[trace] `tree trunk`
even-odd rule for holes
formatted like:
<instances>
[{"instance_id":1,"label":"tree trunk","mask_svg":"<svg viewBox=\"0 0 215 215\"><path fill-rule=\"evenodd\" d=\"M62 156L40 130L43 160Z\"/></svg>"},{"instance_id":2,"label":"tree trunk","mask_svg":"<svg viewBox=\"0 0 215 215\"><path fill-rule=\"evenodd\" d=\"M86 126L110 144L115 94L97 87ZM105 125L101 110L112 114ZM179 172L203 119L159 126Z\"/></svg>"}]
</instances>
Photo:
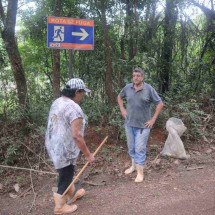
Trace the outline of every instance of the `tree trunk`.
<instances>
[{"instance_id":1,"label":"tree trunk","mask_svg":"<svg viewBox=\"0 0 215 215\"><path fill-rule=\"evenodd\" d=\"M191 1L193 4L194 5L200 8L205 15L207 19L207 32L204 45L201 53L200 60L202 60L207 51L210 51L211 49L212 53L214 53L215 47L215 43L213 39L215 36L215 21L214 23L215 17L215 13L213 5L213 1L211 1L212 10L194 1ZM211 82L212 94L212 98L215 98L215 71L213 66ZM213 58L212 61L212 65L214 65L215 63L215 58ZM195 87L198 87L198 83L197 86Z\"/></svg>"},{"instance_id":2,"label":"tree trunk","mask_svg":"<svg viewBox=\"0 0 215 215\"><path fill-rule=\"evenodd\" d=\"M52 53L53 55L53 80L52 84L53 92L53 96L55 99L59 97L60 95L60 50L54 49ZM55 4L54 13L55 16L59 17L61 13L62 5L61 0L55 0Z\"/></svg>"},{"instance_id":3,"label":"tree trunk","mask_svg":"<svg viewBox=\"0 0 215 215\"><path fill-rule=\"evenodd\" d=\"M146 52L150 54L153 54L151 53L152 47L151 49L153 38L154 40L154 35L156 35L156 30L158 25L158 21L160 16L158 14L156 17L156 2L147 5L146 10L145 20L146 28L145 30L140 37L140 51L142 52Z\"/></svg>"},{"instance_id":4,"label":"tree trunk","mask_svg":"<svg viewBox=\"0 0 215 215\"><path fill-rule=\"evenodd\" d=\"M106 86L106 91L108 99L109 104L113 107L116 102L116 97L113 91L113 87L112 72L112 60L110 52L111 52L110 47L109 37L109 33L107 25L106 17L106 13L104 5L102 4L101 12L101 16L103 25L104 39L105 57L107 65L106 76L105 84Z\"/></svg>"},{"instance_id":5,"label":"tree trunk","mask_svg":"<svg viewBox=\"0 0 215 215\"><path fill-rule=\"evenodd\" d=\"M163 93L167 92L169 90L170 80L170 75L172 71L172 53L174 45L175 30L177 19L177 13L176 2L173 0L166 0L165 18L164 23L164 39L161 57L161 63L160 82L159 90L162 94Z\"/></svg>"},{"instance_id":6,"label":"tree trunk","mask_svg":"<svg viewBox=\"0 0 215 215\"><path fill-rule=\"evenodd\" d=\"M133 5L132 1L128 0L126 0L126 13L125 30L125 36L128 42L128 46L129 60L132 60L134 57L134 45L133 32L134 16L133 9Z\"/></svg>"},{"instance_id":7,"label":"tree trunk","mask_svg":"<svg viewBox=\"0 0 215 215\"><path fill-rule=\"evenodd\" d=\"M134 45L134 57L136 56L139 51L138 43L140 35L139 25L139 21L138 6L138 0L134 0L134 22L133 29Z\"/></svg>"},{"instance_id":8,"label":"tree trunk","mask_svg":"<svg viewBox=\"0 0 215 215\"><path fill-rule=\"evenodd\" d=\"M121 59L124 60L126 59L125 55L126 57L125 50L125 39L123 35L120 41L120 45L121 55Z\"/></svg>"},{"instance_id":9,"label":"tree trunk","mask_svg":"<svg viewBox=\"0 0 215 215\"><path fill-rule=\"evenodd\" d=\"M16 15L17 15L18 0L8 0L7 12L6 17L3 10L2 3L2 1L0 1L0 17L3 24L3 31L1 28L1 35L5 45L7 53L9 57L10 62L15 80L17 88L18 99L21 110L23 110L25 118L27 116L26 114L28 110L28 104L27 87L24 69L22 64L22 60L19 52L17 42L15 36Z\"/></svg>"}]
</instances>

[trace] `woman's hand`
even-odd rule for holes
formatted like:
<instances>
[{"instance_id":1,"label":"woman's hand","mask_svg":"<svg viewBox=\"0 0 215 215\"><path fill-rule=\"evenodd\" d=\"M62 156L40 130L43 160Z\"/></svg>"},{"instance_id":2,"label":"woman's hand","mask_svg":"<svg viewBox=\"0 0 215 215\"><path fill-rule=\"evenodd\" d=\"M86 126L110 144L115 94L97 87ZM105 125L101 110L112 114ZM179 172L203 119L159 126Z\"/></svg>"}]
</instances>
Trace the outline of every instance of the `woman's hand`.
<instances>
[{"instance_id":1,"label":"woman's hand","mask_svg":"<svg viewBox=\"0 0 215 215\"><path fill-rule=\"evenodd\" d=\"M86 157L89 163L93 163L95 160L95 156L94 158L93 154L90 153L89 156Z\"/></svg>"}]
</instances>

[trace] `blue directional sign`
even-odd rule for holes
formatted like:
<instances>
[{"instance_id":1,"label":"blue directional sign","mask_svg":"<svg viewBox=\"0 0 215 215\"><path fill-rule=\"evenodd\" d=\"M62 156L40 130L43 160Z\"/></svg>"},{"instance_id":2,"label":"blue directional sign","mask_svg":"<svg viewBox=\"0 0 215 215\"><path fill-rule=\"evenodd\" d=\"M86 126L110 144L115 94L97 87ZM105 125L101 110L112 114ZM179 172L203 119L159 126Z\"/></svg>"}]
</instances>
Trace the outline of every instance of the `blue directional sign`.
<instances>
[{"instance_id":1,"label":"blue directional sign","mask_svg":"<svg viewBox=\"0 0 215 215\"><path fill-rule=\"evenodd\" d=\"M47 47L49 48L60 49L65 49L86 50L93 50L94 48L94 20L77 19L61 17L48 17L48 21L47 23L48 27L47 34Z\"/></svg>"}]
</instances>

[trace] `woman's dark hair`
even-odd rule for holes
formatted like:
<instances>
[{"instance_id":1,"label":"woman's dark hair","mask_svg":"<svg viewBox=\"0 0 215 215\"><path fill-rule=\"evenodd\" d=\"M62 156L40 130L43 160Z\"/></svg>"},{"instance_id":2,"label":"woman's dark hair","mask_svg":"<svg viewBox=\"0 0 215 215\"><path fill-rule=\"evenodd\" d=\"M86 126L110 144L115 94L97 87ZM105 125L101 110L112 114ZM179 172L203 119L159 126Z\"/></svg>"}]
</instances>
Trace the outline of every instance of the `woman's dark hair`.
<instances>
[{"instance_id":1,"label":"woman's dark hair","mask_svg":"<svg viewBox=\"0 0 215 215\"><path fill-rule=\"evenodd\" d=\"M63 89L61 93L62 95L67 97L71 98L71 99L75 97L75 93L78 91L85 91L82 89L71 89L69 85L66 85L66 88Z\"/></svg>"}]
</instances>

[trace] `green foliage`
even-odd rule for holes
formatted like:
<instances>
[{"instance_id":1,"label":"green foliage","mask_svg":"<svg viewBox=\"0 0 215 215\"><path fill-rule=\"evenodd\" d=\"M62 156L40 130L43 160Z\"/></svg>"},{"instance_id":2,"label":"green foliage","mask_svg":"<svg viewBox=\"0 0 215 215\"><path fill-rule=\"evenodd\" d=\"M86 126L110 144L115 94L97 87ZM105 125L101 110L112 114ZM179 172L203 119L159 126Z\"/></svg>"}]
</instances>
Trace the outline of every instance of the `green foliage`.
<instances>
[{"instance_id":1,"label":"green foliage","mask_svg":"<svg viewBox=\"0 0 215 215\"><path fill-rule=\"evenodd\" d=\"M93 98L87 97L89 98L86 98L82 105L83 108L85 113L86 113L89 122L95 124L102 124L103 122L107 122L107 117L110 110L108 106L106 106L104 101L101 100L103 99Z\"/></svg>"},{"instance_id":2,"label":"green foliage","mask_svg":"<svg viewBox=\"0 0 215 215\"><path fill-rule=\"evenodd\" d=\"M26 160L26 156L30 160L34 160L30 163L34 163L36 158L34 157L38 154L39 159L41 159L39 154L44 153L44 139L46 127L46 122L45 124L46 119L43 120L42 124L40 124L42 120L35 120L35 122L27 122L26 125L28 131L27 135L23 130L22 123L15 119L14 121L10 120L10 122L5 123L2 125L0 124L1 128L0 133L0 162L10 165L14 165L20 162L23 167L29 167L29 163ZM31 155L34 153L34 156Z\"/></svg>"},{"instance_id":3,"label":"green foliage","mask_svg":"<svg viewBox=\"0 0 215 215\"><path fill-rule=\"evenodd\" d=\"M13 136L7 136L9 137L4 136L0 136L0 142L1 150L0 155L1 153L0 160L0 161L5 163L8 164L13 164L18 160L20 155L21 155L20 148L20 144L16 142L18 138L16 138Z\"/></svg>"},{"instance_id":4,"label":"green foliage","mask_svg":"<svg viewBox=\"0 0 215 215\"><path fill-rule=\"evenodd\" d=\"M203 129L204 124L204 120L207 115L205 111L202 109L203 103L204 100L199 97L197 98L193 96L192 98L187 96L186 101L182 94L178 94L174 95L166 95L165 98L166 109L163 114L165 114L167 119L171 117L173 117L180 118L184 123L187 128L187 133L189 138L190 137L197 139L207 134L207 133L208 132Z\"/></svg>"},{"instance_id":5,"label":"green foliage","mask_svg":"<svg viewBox=\"0 0 215 215\"><path fill-rule=\"evenodd\" d=\"M101 154L104 159L108 162L110 162L114 159L113 158L110 153L110 151L111 153L110 148L106 147L101 149Z\"/></svg>"},{"instance_id":6,"label":"green foliage","mask_svg":"<svg viewBox=\"0 0 215 215\"><path fill-rule=\"evenodd\" d=\"M118 145L106 145L105 147L101 149L101 153L100 151L102 157L103 157L105 161L110 162L112 162L114 159L114 157L120 155L122 152L122 147L121 147Z\"/></svg>"},{"instance_id":7,"label":"green foliage","mask_svg":"<svg viewBox=\"0 0 215 215\"><path fill-rule=\"evenodd\" d=\"M118 130L118 138L125 139L124 126L124 121L117 106L110 108L106 93L106 82L107 61L105 53L104 36L104 22L101 16L101 10L106 9L106 17L110 47L110 51L114 97L118 94L121 88L131 81L131 71L134 66L139 66L145 69L145 81L158 89L158 85L163 81L159 75L161 69L160 65L162 49L165 38L163 26L164 18L164 10L160 11L159 2L153 0L143 1L138 1L136 6L130 1L106 1L101 4L96 4L96 1L68 0L62 2L62 16L77 18L91 19L95 20L95 33L94 37L95 47L94 51L73 51L74 58L73 67L74 76L82 78L92 90L92 95L86 98L82 105L84 111L87 115L90 123L98 125L112 125ZM214 24L208 21L201 15L194 19L185 14L188 1L184 1L178 5L179 15L176 25L177 32L174 39L174 46L172 50L173 60L169 63L172 69L170 76L170 89L166 95L162 95L165 101L166 107L159 119L165 121L170 117L180 117L187 127L189 137L198 138L203 135L206 130L202 130L203 122L206 112L203 108L203 100L213 95L215 83L214 54L215 47L214 36ZM19 8L17 25L20 27L16 30L17 41L27 80L29 100L29 107L28 114L30 119L27 126L35 139L44 134L47 117L52 100L52 69L53 62L52 51L46 47L47 27L47 16L53 15L54 5L54 0L39 0L30 2L35 2L35 8ZM2 40L0 40L0 125L6 122L16 123L24 114L18 106L18 101L14 77ZM17 139L0 136L1 145L5 153L0 159L5 159L9 163L15 163L21 149ZM67 50L61 50L61 83L63 87L69 76L68 72L69 58ZM23 131L18 130L17 134L22 135ZM135 56L129 55L132 50Z\"/></svg>"},{"instance_id":8,"label":"green foliage","mask_svg":"<svg viewBox=\"0 0 215 215\"><path fill-rule=\"evenodd\" d=\"M124 140L126 140L126 137L124 129L124 120L119 109L119 107L114 107L110 115L109 116L109 124L113 126L115 126L118 131L118 135L117 135L119 139Z\"/></svg>"},{"instance_id":9,"label":"green foliage","mask_svg":"<svg viewBox=\"0 0 215 215\"><path fill-rule=\"evenodd\" d=\"M6 152L5 159L5 163L8 164L14 164L14 163L17 158L18 152L19 154L19 146L15 145L9 145Z\"/></svg>"}]
</instances>

